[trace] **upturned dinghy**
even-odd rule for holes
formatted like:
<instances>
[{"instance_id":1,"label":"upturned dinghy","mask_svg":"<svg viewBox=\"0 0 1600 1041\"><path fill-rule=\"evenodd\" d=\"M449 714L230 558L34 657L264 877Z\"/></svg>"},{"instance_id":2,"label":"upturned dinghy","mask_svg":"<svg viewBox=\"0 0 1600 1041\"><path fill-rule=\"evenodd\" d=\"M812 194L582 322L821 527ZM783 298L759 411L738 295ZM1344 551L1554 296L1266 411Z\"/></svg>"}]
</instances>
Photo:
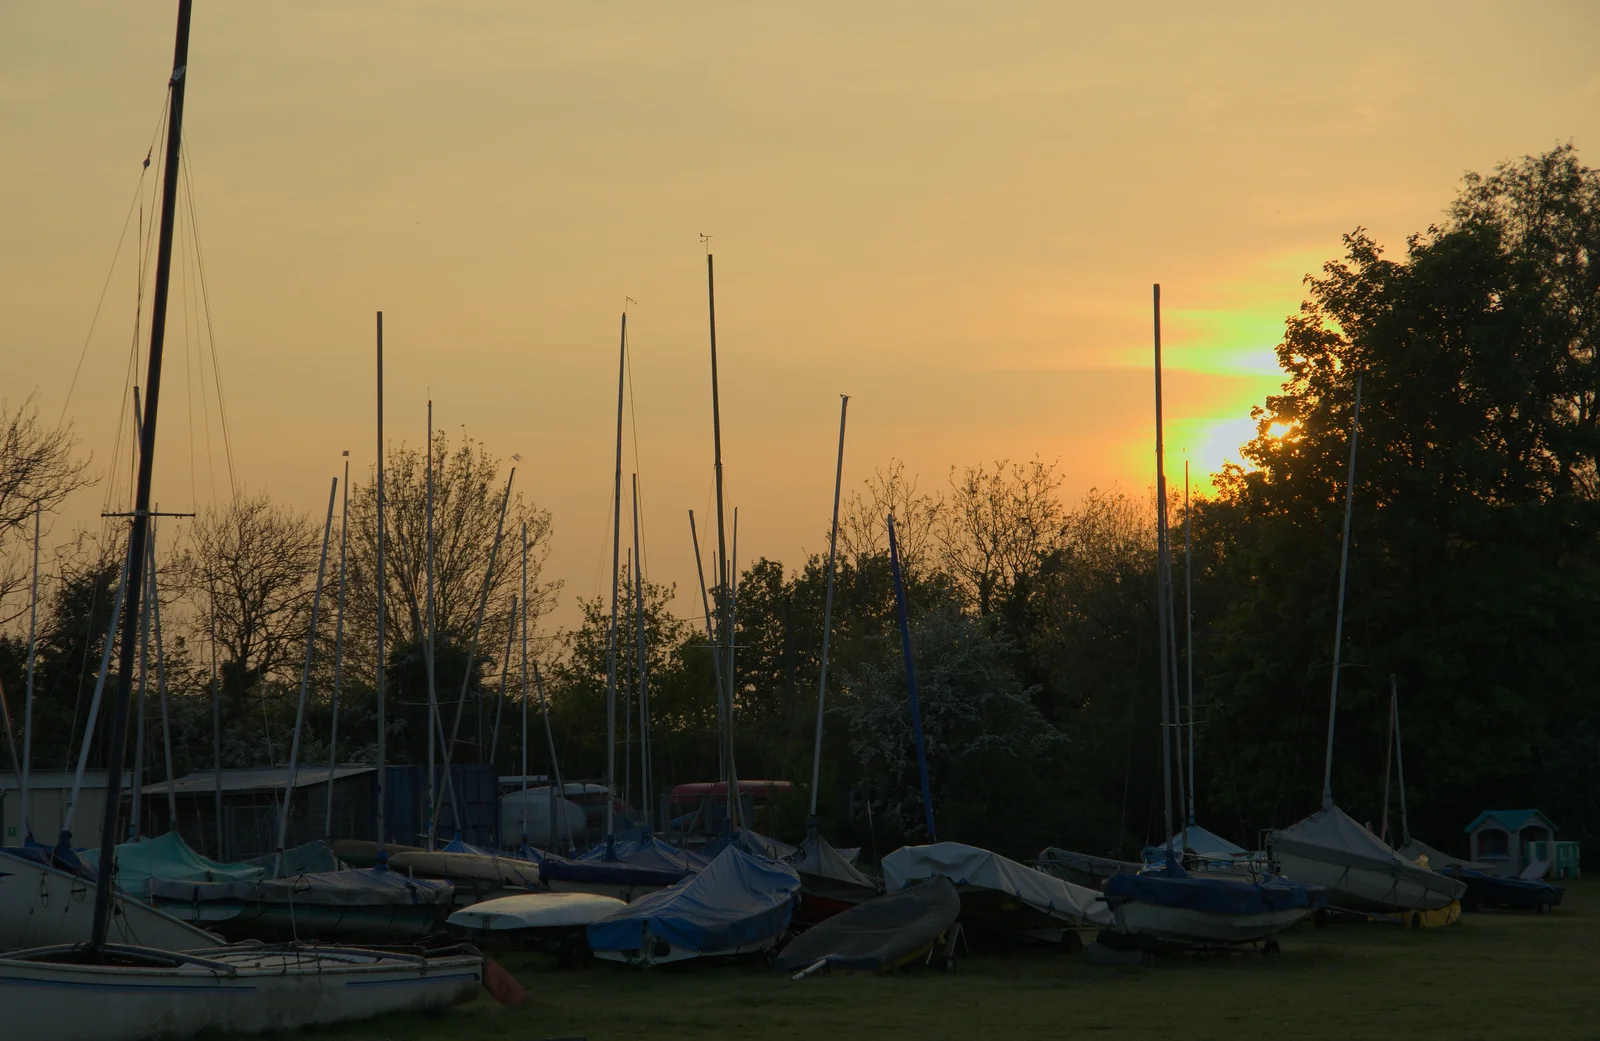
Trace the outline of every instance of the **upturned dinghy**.
<instances>
[{"instance_id":1,"label":"upturned dinghy","mask_svg":"<svg viewBox=\"0 0 1600 1041\"><path fill-rule=\"evenodd\" d=\"M961 900L951 879L939 876L898 891L857 904L816 925L791 941L778 956L774 965L779 971L790 972L813 969L820 965L855 971L887 972L927 954L961 914Z\"/></svg>"},{"instance_id":2,"label":"upturned dinghy","mask_svg":"<svg viewBox=\"0 0 1600 1041\"><path fill-rule=\"evenodd\" d=\"M388 859L391 871L419 878L447 881L454 887L456 904L465 905L500 896L512 891L530 891L540 886L540 872L537 864L513 857L484 852L458 852L443 850L395 854Z\"/></svg>"},{"instance_id":3,"label":"upturned dinghy","mask_svg":"<svg viewBox=\"0 0 1600 1041\"><path fill-rule=\"evenodd\" d=\"M452 913L447 923L475 943L530 947L554 953L563 965L571 965L587 947L585 935L588 926L623 910L627 905L617 898L577 892L542 892L513 894L477 903Z\"/></svg>"},{"instance_id":4,"label":"upturned dinghy","mask_svg":"<svg viewBox=\"0 0 1600 1041\"><path fill-rule=\"evenodd\" d=\"M894 893L910 884L938 876L948 877L955 883L962 902L962 922L968 927L1049 942L1070 942L1068 934L1081 927L1110 925L1113 919L1099 892L1078 886L986 850L954 842L944 842L928 845L902 847L883 859L885 890Z\"/></svg>"},{"instance_id":5,"label":"upturned dinghy","mask_svg":"<svg viewBox=\"0 0 1600 1041\"><path fill-rule=\"evenodd\" d=\"M176 954L152 948L109 944L93 952L71 945L21 951L0 957L0 993L4 994L8 1036L66 1041L137 1041L156 1036L188 1037L203 1031L229 1034L294 1030L398 1012L444 1007L470 998L483 976L483 958L465 946L426 956L355 948L264 947L214 948Z\"/></svg>"},{"instance_id":6,"label":"upturned dinghy","mask_svg":"<svg viewBox=\"0 0 1600 1041\"><path fill-rule=\"evenodd\" d=\"M789 924L800 881L794 871L782 862L755 857L731 845L702 871L671 887L638 898L621 910L587 928L588 945L597 957L641 967L703 957L721 957L766 951L774 947Z\"/></svg>"}]
</instances>

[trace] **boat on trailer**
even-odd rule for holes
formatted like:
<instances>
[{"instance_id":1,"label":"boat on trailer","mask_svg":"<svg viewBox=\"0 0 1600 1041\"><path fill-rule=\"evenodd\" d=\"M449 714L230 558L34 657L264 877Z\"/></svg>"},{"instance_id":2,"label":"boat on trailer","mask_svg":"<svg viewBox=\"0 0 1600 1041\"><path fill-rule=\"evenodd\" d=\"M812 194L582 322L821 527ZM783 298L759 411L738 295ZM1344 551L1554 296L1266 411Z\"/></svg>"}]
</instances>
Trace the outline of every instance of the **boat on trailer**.
<instances>
[{"instance_id":1,"label":"boat on trailer","mask_svg":"<svg viewBox=\"0 0 1600 1041\"><path fill-rule=\"evenodd\" d=\"M587 942L597 958L642 967L699 958L722 957L764 952L776 946L790 922L800 881L796 873L784 863L750 855L730 845L705 869L678 884L641 897L615 913L588 927Z\"/></svg>"},{"instance_id":2,"label":"boat on trailer","mask_svg":"<svg viewBox=\"0 0 1600 1041\"><path fill-rule=\"evenodd\" d=\"M466 945L425 954L355 948L304 946L240 946L173 952L142 946L108 944L90 951L79 945L56 945L0 955L0 1002L5 1006L8 1029L20 1038L49 1038L53 1041L137 1041L156 1036L184 1037L204 1032L239 1034L302 1029L391 1013L443 1007L469 999L483 978L483 956Z\"/></svg>"},{"instance_id":3,"label":"boat on trailer","mask_svg":"<svg viewBox=\"0 0 1600 1041\"><path fill-rule=\"evenodd\" d=\"M826 967L855 971L888 972L929 954L942 937L946 937L961 913L961 898L948 877L938 876L898 891L862 902L808 929L786 945L773 964L779 971L811 973Z\"/></svg>"},{"instance_id":4,"label":"boat on trailer","mask_svg":"<svg viewBox=\"0 0 1600 1041\"><path fill-rule=\"evenodd\" d=\"M1269 834L1268 850L1287 878L1326 888L1329 907L1352 911L1383 914L1440 911L1459 901L1466 891L1465 883L1401 856L1337 807L1331 804L1292 826Z\"/></svg>"},{"instance_id":5,"label":"boat on trailer","mask_svg":"<svg viewBox=\"0 0 1600 1041\"><path fill-rule=\"evenodd\" d=\"M1139 874L1117 874L1106 880L1103 893L1115 920L1114 935L1102 934L1102 941L1111 946L1125 946L1118 939L1140 946L1225 947L1261 943L1269 952L1277 949L1271 937L1298 924L1325 904L1326 891L1272 876L1258 881L1206 872L1189 873L1172 858L1161 870Z\"/></svg>"},{"instance_id":6,"label":"boat on trailer","mask_svg":"<svg viewBox=\"0 0 1600 1041\"><path fill-rule=\"evenodd\" d=\"M929 845L901 847L883 859L885 890L892 893L914 883L942 875L955 883L962 903L961 921L969 930L1004 934L1043 942L1073 944L1080 928L1111 925L1112 917L1101 894L980 848L953 842L942 842Z\"/></svg>"}]
</instances>

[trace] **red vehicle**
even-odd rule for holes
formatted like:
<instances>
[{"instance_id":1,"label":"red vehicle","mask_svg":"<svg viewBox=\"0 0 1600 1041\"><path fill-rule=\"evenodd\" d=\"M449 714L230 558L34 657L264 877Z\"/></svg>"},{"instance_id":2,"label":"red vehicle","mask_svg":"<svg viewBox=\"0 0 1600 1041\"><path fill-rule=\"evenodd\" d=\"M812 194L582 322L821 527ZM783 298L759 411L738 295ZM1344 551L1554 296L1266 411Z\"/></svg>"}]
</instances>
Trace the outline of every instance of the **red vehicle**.
<instances>
[{"instance_id":1,"label":"red vehicle","mask_svg":"<svg viewBox=\"0 0 1600 1041\"><path fill-rule=\"evenodd\" d=\"M694 846L706 844L726 830L728 819L728 783L719 781L679 784L668 793L666 818L668 835L680 836L679 843ZM790 781L757 779L737 782L744 824L758 832L770 835L775 829L775 800L795 788Z\"/></svg>"}]
</instances>

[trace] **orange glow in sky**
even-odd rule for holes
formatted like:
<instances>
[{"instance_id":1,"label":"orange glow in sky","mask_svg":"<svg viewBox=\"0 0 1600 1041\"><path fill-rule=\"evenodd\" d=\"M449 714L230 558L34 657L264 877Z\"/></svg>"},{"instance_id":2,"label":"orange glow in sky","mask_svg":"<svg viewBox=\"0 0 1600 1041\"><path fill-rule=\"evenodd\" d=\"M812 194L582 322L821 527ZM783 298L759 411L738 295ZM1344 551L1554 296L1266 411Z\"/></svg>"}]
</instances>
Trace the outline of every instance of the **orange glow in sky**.
<instances>
[{"instance_id":1,"label":"orange glow in sky","mask_svg":"<svg viewBox=\"0 0 1600 1041\"><path fill-rule=\"evenodd\" d=\"M373 461L372 314L385 310L390 437L420 441L430 396L441 428L466 429L504 457L520 452L519 487L556 516L550 574L567 582L554 625L607 584L617 316L629 296L633 385L626 466L641 473L650 577L688 591L694 579L686 512L710 513L712 473L703 232L713 235L728 501L741 507L740 555L798 560L825 547L840 393L852 394L845 477L853 485L895 456L937 488L953 463L1059 456L1070 499L1098 484L1141 492L1153 482L1149 285L1164 286L1168 475L1190 463L1197 488L1256 431L1248 410L1278 385L1272 348L1305 293L1301 278L1341 251L1340 235L1362 224L1393 251L1443 213L1463 172L1572 140L1589 163L1600 163L1600 14L1585 0L1443 18L1426 4L1264 5L1250 12L1202 5L653 4L543 5L497 0L425 5L366 0L249 4L196 0L189 69L186 161L199 226L180 225L156 493L165 509L193 508L228 493L207 326L207 299L238 480L315 511L345 448L362 476ZM0 395L14 401L37 388L47 418L66 411L101 471L111 470L130 358L140 232L153 218L148 180L108 283L107 273L159 120L172 55L173 0L61 1L0 10L0 228ZM105 484L55 526L97 525Z\"/></svg>"}]
</instances>

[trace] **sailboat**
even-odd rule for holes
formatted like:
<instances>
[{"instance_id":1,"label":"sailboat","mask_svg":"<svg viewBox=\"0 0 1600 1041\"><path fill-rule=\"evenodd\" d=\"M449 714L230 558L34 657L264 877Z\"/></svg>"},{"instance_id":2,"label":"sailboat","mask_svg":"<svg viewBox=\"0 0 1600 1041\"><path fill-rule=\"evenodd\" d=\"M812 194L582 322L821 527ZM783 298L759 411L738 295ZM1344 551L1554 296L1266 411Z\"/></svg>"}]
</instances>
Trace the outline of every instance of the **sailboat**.
<instances>
[{"instance_id":1,"label":"sailboat","mask_svg":"<svg viewBox=\"0 0 1600 1041\"><path fill-rule=\"evenodd\" d=\"M724 957L772 950L789 924L800 879L785 863L751 855L735 846L729 846L701 871L672 886L641 897L587 928L588 945L597 958L642 967L706 957Z\"/></svg>"},{"instance_id":2,"label":"sailboat","mask_svg":"<svg viewBox=\"0 0 1600 1041\"><path fill-rule=\"evenodd\" d=\"M193 943L181 954L147 945L147 937L131 935L132 944L115 942L114 920L135 906L115 894L116 837L135 648L141 613L131 598L122 606L119 680L112 703L108 750L108 787L96 878L92 887L74 879L61 904L93 909L87 943L48 944L0 957L0 977L6 985L6 1025L19 1036L72 1041L134 1041L156 1035L188 1036L205 1030L252 1031L309 1027L384 1013L450 1005L482 979L483 959L469 947L447 947L430 955L331 948L217 948L214 943ZM143 589L167 304L170 283L184 97L186 92L192 0L179 0L173 71L170 81L160 229L148 359L147 402L141 426L137 484L126 567L127 589ZM150 908L149 915L177 921Z\"/></svg>"},{"instance_id":3,"label":"sailboat","mask_svg":"<svg viewBox=\"0 0 1600 1041\"><path fill-rule=\"evenodd\" d=\"M1157 606L1161 672L1163 787L1167 839L1161 866L1138 874L1113 874L1101 887L1116 924L1101 935L1107 946L1221 946L1260 943L1267 952L1278 949L1272 935L1296 924L1322 905L1323 891L1279 878L1221 877L1211 871L1187 871L1179 859L1196 840L1192 801L1186 809L1190 822L1179 836L1173 836L1173 749L1182 739L1168 724L1170 710L1176 707L1176 670L1168 652L1175 649L1168 599L1171 594L1162 404L1160 284L1153 286L1157 518ZM1229 843L1223 850L1244 851ZM1192 773L1188 789L1192 799ZM1188 762L1193 764L1192 744Z\"/></svg>"},{"instance_id":4,"label":"sailboat","mask_svg":"<svg viewBox=\"0 0 1600 1041\"><path fill-rule=\"evenodd\" d=\"M1467 890L1464 884L1400 855L1334 804L1331 779L1342 642L1343 607L1349 548L1361 395L1361 378L1356 381L1344 515L1322 803L1321 809L1294 825L1269 833L1268 850L1286 877L1327 888L1330 906L1355 912L1412 915L1446 909L1456 904Z\"/></svg>"}]
</instances>

